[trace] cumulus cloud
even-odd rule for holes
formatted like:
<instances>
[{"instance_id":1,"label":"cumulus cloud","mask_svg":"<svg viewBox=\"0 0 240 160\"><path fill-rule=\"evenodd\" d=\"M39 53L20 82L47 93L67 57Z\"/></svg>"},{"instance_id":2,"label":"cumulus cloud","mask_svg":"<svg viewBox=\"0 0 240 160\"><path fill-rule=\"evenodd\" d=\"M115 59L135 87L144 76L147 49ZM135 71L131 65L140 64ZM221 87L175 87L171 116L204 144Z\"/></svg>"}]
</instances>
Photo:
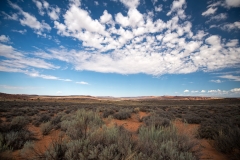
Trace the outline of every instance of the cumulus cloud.
<instances>
[{"instance_id":1,"label":"cumulus cloud","mask_svg":"<svg viewBox=\"0 0 240 160\"><path fill-rule=\"evenodd\" d=\"M80 81L81 82L76 82L77 84L88 85L90 84L88 82Z\"/></svg>"},{"instance_id":2,"label":"cumulus cloud","mask_svg":"<svg viewBox=\"0 0 240 160\"><path fill-rule=\"evenodd\" d=\"M100 18L100 22L102 23L106 23L112 20L112 15L107 12L109 11L105 10L104 10L103 14Z\"/></svg>"},{"instance_id":3,"label":"cumulus cloud","mask_svg":"<svg viewBox=\"0 0 240 160\"><path fill-rule=\"evenodd\" d=\"M171 10L167 13L167 16L169 16L173 13L176 12L178 16L182 19L185 19L186 17L185 12L184 14L184 10L186 6L186 1L184 0L174 0L171 6Z\"/></svg>"},{"instance_id":4,"label":"cumulus cloud","mask_svg":"<svg viewBox=\"0 0 240 160\"><path fill-rule=\"evenodd\" d=\"M182 92L186 93L191 92L189 90L185 90Z\"/></svg>"},{"instance_id":5,"label":"cumulus cloud","mask_svg":"<svg viewBox=\"0 0 240 160\"><path fill-rule=\"evenodd\" d=\"M10 40L10 38L4 35L0 35L0 42L9 42Z\"/></svg>"},{"instance_id":6,"label":"cumulus cloud","mask_svg":"<svg viewBox=\"0 0 240 160\"><path fill-rule=\"evenodd\" d=\"M201 93L205 93L206 91L205 90L201 90Z\"/></svg>"},{"instance_id":7,"label":"cumulus cloud","mask_svg":"<svg viewBox=\"0 0 240 160\"><path fill-rule=\"evenodd\" d=\"M128 8L137 8L137 7L139 4L139 0L120 0L120 2L121 2Z\"/></svg>"},{"instance_id":8,"label":"cumulus cloud","mask_svg":"<svg viewBox=\"0 0 240 160\"><path fill-rule=\"evenodd\" d=\"M120 1L128 8L126 16L121 13L111 15L106 9L99 19L93 19L87 10L82 9L80 1L76 0L71 0L69 6L63 16L63 21L59 21L59 17L51 16L54 21L54 27L59 35L69 37L80 41L82 45L82 50L77 50L62 48L49 48L45 51L34 53L35 56L33 62L37 62L48 69L53 69L57 67L48 62L50 60L59 60L71 64L75 70L83 70L107 73L132 74L142 73L157 76L165 74L185 74L199 71L203 71L207 72L230 67L236 67L240 62L239 48L237 39L232 39L226 40L219 36L210 34L202 30L196 32L189 20L180 20L186 16L184 10L187 4L185 0L177 0L173 1L169 14L169 21L153 18L153 12L141 13L137 8L140 2L137 0L128 1L124 0ZM17 9L24 18L20 19L21 23L34 29L37 33L41 34L45 30L51 30L50 26L44 22L40 22L33 16L25 12L18 6L10 2L13 8ZM26 62L27 66L22 63L17 63L16 58L12 58L15 65L19 65L21 69L30 66L37 67L37 64L30 65L30 62ZM52 8L57 9L45 1L41 1L42 7L48 13ZM216 3L208 6L208 10L211 7L214 11L204 13L205 16L216 13L216 7L220 5ZM18 53L26 60L26 56L13 49L15 54L7 56L14 56ZM225 24L229 28L233 28L229 24ZM9 65L8 60L3 64ZM224 15L215 15L219 17L224 17ZM233 24L238 27L238 22ZM10 48L5 45L5 49Z\"/></svg>"},{"instance_id":9,"label":"cumulus cloud","mask_svg":"<svg viewBox=\"0 0 240 160\"><path fill-rule=\"evenodd\" d=\"M235 88L233 89L229 90L232 92L240 92L240 88Z\"/></svg>"}]
</instances>

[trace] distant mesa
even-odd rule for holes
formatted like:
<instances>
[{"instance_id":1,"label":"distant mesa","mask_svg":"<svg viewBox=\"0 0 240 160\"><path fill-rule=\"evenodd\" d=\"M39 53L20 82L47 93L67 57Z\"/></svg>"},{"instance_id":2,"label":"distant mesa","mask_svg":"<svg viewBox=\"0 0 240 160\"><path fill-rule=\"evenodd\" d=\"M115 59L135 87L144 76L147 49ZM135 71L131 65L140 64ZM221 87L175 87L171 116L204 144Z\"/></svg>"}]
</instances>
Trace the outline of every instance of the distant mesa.
<instances>
[{"instance_id":1,"label":"distant mesa","mask_svg":"<svg viewBox=\"0 0 240 160\"><path fill-rule=\"evenodd\" d=\"M82 99L88 100L86 99L93 100L130 100L143 101L162 100L203 100L222 99L226 99L224 98L211 97L185 96L171 96L167 95L161 96L148 96L130 97L120 97L102 96L98 96L82 95L78 95L60 96L42 95L35 95L17 94L11 94L1 93L0 91L0 100L7 99L22 99L26 100L31 99L29 100L40 99L54 99L59 100L64 99L75 100L79 99L84 100Z\"/></svg>"}]
</instances>

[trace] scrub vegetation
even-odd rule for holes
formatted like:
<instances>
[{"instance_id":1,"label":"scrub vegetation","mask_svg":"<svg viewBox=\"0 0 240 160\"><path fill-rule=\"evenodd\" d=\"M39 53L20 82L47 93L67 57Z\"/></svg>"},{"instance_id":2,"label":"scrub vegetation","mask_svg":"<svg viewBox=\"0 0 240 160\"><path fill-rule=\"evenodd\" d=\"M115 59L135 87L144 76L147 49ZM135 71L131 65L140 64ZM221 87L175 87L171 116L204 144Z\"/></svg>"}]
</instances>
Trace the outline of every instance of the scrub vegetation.
<instances>
[{"instance_id":1,"label":"scrub vegetation","mask_svg":"<svg viewBox=\"0 0 240 160\"><path fill-rule=\"evenodd\" d=\"M191 102L187 101L179 103L173 101L169 102L161 101L96 101L79 103L73 102L16 101L0 101L0 159L15 159L13 152L18 151L18 156L24 159L45 159L66 160L70 159L75 160L79 159L108 160L137 160L141 159L158 160L188 160L201 159L201 146L195 139L207 139L216 150L222 153L231 159L237 159L240 155L240 105L239 101L235 101L231 104L227 103L215 103L215 101L201 104L204 101L195 101ZM176 120L181 121L186 124L192 124L199 125L193 139L187 135L179 132L174 124ZM133 120L135 116L134 122L141 124L136 131L132 131L123 125L109 122L117 122ZM55 132L59 134L54 137L41 149L37 148L37 143L47 138ZM144 112L145 116L139 114Z\"/></svg>"}]
</instances>

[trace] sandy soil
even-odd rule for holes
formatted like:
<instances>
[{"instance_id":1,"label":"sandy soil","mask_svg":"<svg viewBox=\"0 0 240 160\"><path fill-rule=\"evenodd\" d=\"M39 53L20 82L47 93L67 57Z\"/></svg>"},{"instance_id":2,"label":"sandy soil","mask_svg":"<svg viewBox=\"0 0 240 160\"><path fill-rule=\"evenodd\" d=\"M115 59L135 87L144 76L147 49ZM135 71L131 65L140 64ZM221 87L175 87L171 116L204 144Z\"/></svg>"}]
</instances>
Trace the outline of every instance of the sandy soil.
<instances>
[{"instance_id":1,"label":"sandy soil","mask_svg":"<svg viewBox=\"0 0 240 160\"><path fill-rule=\"evenodd\" d=\"M200 151L201 149L200 156L200 160L228 160L227 156L219 152L214 148L213 147L207 139L199 139L195 138L196 133L199 126L198 124L186 124L178 120L176 120L173 124L175 125L179 133L182 134L188 135L192 140L197 142L198 144L199 142Z\"/></svg>"}]
</instances>

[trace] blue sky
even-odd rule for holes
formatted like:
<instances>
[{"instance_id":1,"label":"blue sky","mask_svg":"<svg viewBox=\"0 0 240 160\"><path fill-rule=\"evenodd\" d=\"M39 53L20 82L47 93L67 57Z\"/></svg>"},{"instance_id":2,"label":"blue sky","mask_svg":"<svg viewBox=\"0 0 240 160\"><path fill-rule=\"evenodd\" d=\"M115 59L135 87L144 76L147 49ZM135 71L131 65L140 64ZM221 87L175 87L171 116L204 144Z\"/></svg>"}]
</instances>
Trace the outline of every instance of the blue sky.
<instances>
[{"instance_id":1,"label":"blue sky","mask_svg":"<svg viewBox=\"0 0 240 160\"><path fill-rule=\"evenodd\" d=\"M81 95L104 96L159 96L166 95L191 96L240 97L240 0L128 0L111 0L107 1L87 0L65 0L59 1L51 0L47 1L43 0L1 0L0 11L0 92L16 94L63 95Z\"/></svg>"}]
</instances>

